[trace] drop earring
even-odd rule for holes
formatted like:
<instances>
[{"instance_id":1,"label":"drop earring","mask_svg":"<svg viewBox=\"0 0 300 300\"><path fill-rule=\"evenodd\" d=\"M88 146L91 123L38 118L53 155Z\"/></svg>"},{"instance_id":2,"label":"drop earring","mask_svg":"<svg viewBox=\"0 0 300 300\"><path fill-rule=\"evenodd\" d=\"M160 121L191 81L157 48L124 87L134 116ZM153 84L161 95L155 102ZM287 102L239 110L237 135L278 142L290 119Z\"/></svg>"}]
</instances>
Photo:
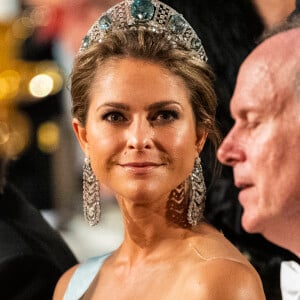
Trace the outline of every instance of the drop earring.
<instances>
[{"instance_id":1,"label":"drop earring","mask_svg":"<svg viewBox=\"0 0 300 300\"><path fill-rule=\"evenodd\" d=\"M100 202L100 188L99 183L92 169L89 158L85 158L83 169L83 208L84 216L89 225L93 226L98 224L100 220L101 209Z\"/></svg>"},{"instance_id":2,"label":"drop earring","mask_svg":"<svg viewBox=\"0 0 300 300\"><path fill-rule=\"evenodd\" d=\"M204 207L205 209L206 190L201 163L201 160L198 156L195 161L193 170L189 178L189 193L190 199L187 216L188 223L193 226L197 225L203 219Z\"/></svg>"}]
</instances>

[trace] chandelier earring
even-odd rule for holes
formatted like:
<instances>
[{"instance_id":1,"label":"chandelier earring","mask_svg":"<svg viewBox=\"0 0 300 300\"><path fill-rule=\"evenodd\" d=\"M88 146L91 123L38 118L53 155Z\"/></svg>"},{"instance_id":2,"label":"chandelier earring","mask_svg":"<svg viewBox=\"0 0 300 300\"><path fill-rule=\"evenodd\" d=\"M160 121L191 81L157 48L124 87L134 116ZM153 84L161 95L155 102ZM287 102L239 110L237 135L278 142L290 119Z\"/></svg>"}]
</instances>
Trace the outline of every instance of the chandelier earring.
<instances>
[{"instance_id":1,"label":"chandelier earring","mask_svg":"<svg viewBox=\"0 0 300 300\"><path fill-rule=\"evenodd\" d=\"M99 183L92 169L89 158L85 158L83 169L83 208L84 216L89 225L93 226L98 224L100 220L101 209L100 204L100 188Z\"/></svg>"},{"instance_id":2,"label":"chandelier earring","mask_svg":"<svg viewBox=\"0 0 300 300\"><path fill-rule=\"evenodd\" d=\"M194 168L189 178L189 185L190 183L189 192L190 200L188 209L187 218L189 224L193 226L197 225L203 219L204 207L205 209L206 190L201 163L201 158L197 157L194 164Z\"/></svg>"}]
</instances>

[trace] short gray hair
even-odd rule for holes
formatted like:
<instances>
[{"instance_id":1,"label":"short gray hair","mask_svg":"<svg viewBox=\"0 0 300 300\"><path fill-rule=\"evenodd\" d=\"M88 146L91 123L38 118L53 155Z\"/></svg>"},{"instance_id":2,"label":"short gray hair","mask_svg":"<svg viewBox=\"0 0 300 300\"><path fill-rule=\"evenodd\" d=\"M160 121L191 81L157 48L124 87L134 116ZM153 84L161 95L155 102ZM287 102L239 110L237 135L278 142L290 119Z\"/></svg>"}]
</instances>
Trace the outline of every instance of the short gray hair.
<instances>
[{"instance_id":1,"label":"short gray hair","mask_svg":"<svg viewBox=\"0 0 300 300\"><path fill-rule=\"evenodd\" d=\"M289 16L286 20L282 22L278 25L269 29L265 30L259 40L259 42L262 42L271 37L277 34L285 32L289 30L299 28L300 26L300 15L299 13L297 14L293 14Z\"/></svg>"}]
</instances>

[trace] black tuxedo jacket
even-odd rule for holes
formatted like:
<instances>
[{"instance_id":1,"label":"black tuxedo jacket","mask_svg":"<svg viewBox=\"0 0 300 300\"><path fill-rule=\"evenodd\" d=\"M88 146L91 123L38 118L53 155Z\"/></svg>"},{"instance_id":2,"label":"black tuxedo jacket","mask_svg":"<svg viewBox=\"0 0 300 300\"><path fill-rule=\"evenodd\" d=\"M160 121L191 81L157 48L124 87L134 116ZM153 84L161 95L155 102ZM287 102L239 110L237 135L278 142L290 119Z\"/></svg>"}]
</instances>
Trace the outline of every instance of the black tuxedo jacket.
<instances>
[{"instance_id":1,"label":"black tuxedo jacket","mask_svg":"<svg viewBox=\"0 0 300 300\"><path fill-rule=\"evenodd\" d=\"M62 273L78 262L66 244L58 233L50 227L37 210L33 207L11 186L7 185L3 194L0 194L0 299L10 300L14 299L19 300L43 300L52 299L54 288L58 280Z\"/></svg>"}]
</instances>

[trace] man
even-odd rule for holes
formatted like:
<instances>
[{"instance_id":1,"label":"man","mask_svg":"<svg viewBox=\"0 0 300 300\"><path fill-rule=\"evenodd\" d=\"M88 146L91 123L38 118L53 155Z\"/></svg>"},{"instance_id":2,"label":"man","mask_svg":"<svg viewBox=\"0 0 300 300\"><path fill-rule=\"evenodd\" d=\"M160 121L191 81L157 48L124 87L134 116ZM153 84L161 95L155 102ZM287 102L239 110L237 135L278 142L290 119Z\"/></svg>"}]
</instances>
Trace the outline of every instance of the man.
<instances>
[{"instance_id":1,"label":"man","mask_svg":"<svg viewBox=\"0 0 300 300\"><path fill-rule=\"evenodd\" d=\"M245 230L251 233L260 233L272 242L291 251L296 257L300 258L300 50L300 33L299 20L295 19L290 23L284 26L273 35L260 44L246 59L240 69L234 93L230 105L235 124L224 140L218 152L218 157L221 162L233 167L235 184L240 190L238 198L243 207L242 224ZM300 267L294 261L282 265L281 283L284 299L300 299Z\"/></svg>"}]
</instances>

